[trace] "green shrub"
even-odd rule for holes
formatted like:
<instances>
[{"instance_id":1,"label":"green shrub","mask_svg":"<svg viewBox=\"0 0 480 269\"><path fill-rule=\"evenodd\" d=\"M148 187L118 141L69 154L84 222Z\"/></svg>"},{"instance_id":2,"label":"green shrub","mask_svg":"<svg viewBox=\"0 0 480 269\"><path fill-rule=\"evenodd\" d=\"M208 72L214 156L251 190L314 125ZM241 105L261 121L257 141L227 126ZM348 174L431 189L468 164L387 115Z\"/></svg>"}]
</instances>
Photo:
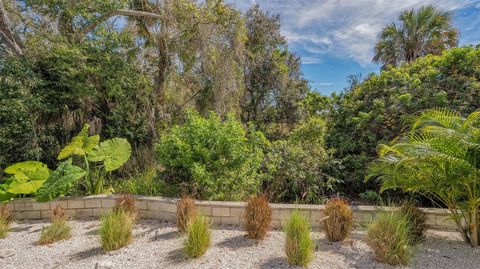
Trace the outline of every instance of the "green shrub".
<instances>
[{"instance_id":1,"label":"green shrub","mask_svg":"<svg viewBox=\"0 0 480 269\"><path fill-rule=\"evenodd\" d=\"M267 233L267 232L270 227L272 216L272 210L268 203L266 196L262 195L252 196L247 202L245 213L245 224L247 232L247 237L255 239L263 239Z\"/></svg>"},{"instance_id":2,"label":"green shrub","mask_svg":"<svg viewBox=\"0 0 480 269\"><path fill-rule=\"evenodd\" d=\"M377 189L379 184L373 181L367 183L363 181L368 163L378 156L376 150L378 144L397 138L405 129L405 123L410 121L411 115L415 114L424 109L439 107L447 107L458 111L462 114L466 115L480 108L479 80L480 64L480 48L464 47L447 50L440 56L429 55L418 59L414 62L404 64L398 67L388 68L377 74L368 76L364 79L352 77L350 89L333 99L329 115L329 129L327 139L328 148L335 149L335 157L340 159L342 165L338 167L339 171L338 176L342 183L338 185L336 191L353 196L370 189Z\"/></svg>"},{"instance_id":3,"label":"green shrub","mask_svg":"<svg viewBox=\"0 0 480 269\"><path fill-rule=\"evenodd\" d=\"M319 118L311 118L306 122L296 127L291 133L286 140L281 140L274 142L270 148L265 162L267 187L267 191L273 201L282 202L322 203L327 192L333 188L333 184L337 181L329 173L333 162L325 147L325 143L324 139L326 131L326 126L325 121Z\"/></svg>"},{"instance_id":4,"label":"green shrub","mask_svg":"<svg viewBox=\"0 0 480 269\"><path fill-rule=\"evenodd\" d=\"M380 212L369 225L366 237L366 241L369 246L374 252L375 256L378 261L392 265L405 265L409 263L413 255L412 238L411 240L410 233L409 220L407 216L398 212Z\"/></svg>"},{"instance_id":5,"label":"green shrub","mask_svg":"<svg viewBox=\"0 0 480 269\"><path fill-rule=\"evenodd\" d=\"M178 188L175 186L170 186L163 181L157 174L157 169L154 167L150 167L144 171L132 174L133 175L129 177L124 179L119 178L111 182L115 193L130 193L139 195L172 197L178 194Z\"/></svg>"},{"instance_id":6,"label":"green shrub","mask_svg":"<svg viewBox=\"0 0 480 269\"><path fill-rule=\"evenodd\" d=\"M0 239L1 239L5 238L8 232L10 220L10 212L8 208L5 204L0 204Z\"/></svg>"},{"instance_id":7,"label":"green shrub","mask_svg":"<svg viewBox=\"0 0 480 269\"><path fill-rule=\"evenodd\" d=\"M178 201L177 206L177 225L179 232L183 233L187 230L188 226L191 222L196 217L197 213L197 209L195 203L195 202L192 198L188 197L184 197Z\"/></svg>"},{"instance_id":8,"label":"green shrub","mask_svg":"<svg viewBox=\"0 0 480 269\"><path fill-rule=\"evenodd\" d=\"M67 220L63 219L56 219L51 225L46 228L42 229L40 238L38 242L38 244L42 245L49 244L59 241L67 239L71 237L71 228L68 223Z\"/></svg>"},{"instance_id":9,"label":"green shrub","mask_svg":"<svg viewBox=\"0 0 480 269\"><path fill-rule=\"evenodd\" d=\"M348 204L347 201L341 198L333 198L328 200L325 209L325 216L328 217L324 222L323 226L328 240L332 242L335 242L343 240L348 236L351 230L353 221L352 210Z\"/></svg>"},{"instance_id":10,"label":"green shrub","mask_svg":"<svg viewBox=\"0 0 480 269\"><path fill-rule=\"evenodd\" d=\"M314 250L314 243L311 238L310 231L310 224L308 218L302 216L299 212L295 211L291 215L287 221L286 225L284 227L284 231L286 235L285 251L287 258L287 260L290 265L301 266L306 267L310 262L313 258Z\"/></svg>"},{"instance_id":11,"label":"green shrub","mask_svg":"<svg viewBox=\"0 0 480 269\"><path fill-rule=\"evenodd\" d=\"M402 205L401 209L401 213L402 213L408 217L410 229L410 233L412 240L416 243L423 241L425 237L425 232L428 228L427 221L427 216L425 212L415 206L415 204L411 202L407 202Z\"/></svg>"},{"instance_id":12,"label":"green shrub","mask_svg":"<svg viewBox=\"0 0 480 269\"><path fill-rule=\"evenodd\" d=\"M190 258L197 258L201 256L206 252L209 247L211 243L211 233L209 227L209 222L207 218L203 216L197 215L188 226L188 233L187 238L184 242L184 251L186 256Z\"/></svg>"},{"instance_id":13,"label":"green shrub","mask_svg":"<svg viewBox=\"0 0 480 269\"><path fill-rule=\"evenodd\" d=\"M185 194L194 194L202 199L229 200L239 200L254 192L258 191L260 184L260 179L257 172L263 159L263 152L262 145L266 143L263 135L259 132L252 131L246 132L241 123L237 121L230 115L224 122L212 112L208 118L204 118L196 113L192 112L188 114L185 124L171 128L168 133L163 136L157 146L157 159L166 168L162 174L163 178L169 182L178 185L177 189L186 188Z\"/></svg>"},{"instance_id":14,"label":"green shrub","mask_svg":"<svg viewBox=\"0 0 480 269\"><path fill-rule=\"evenodd\" d=\"M359 198L365 202L373 204L380 204L382 203L382 199L381 196L375 191L369 190L359 194Z\"/></svg>"},{"instance_id":15,"label":"green shrub","mask_svg":"<svg viewBox=\"0 0 480 269\"><path fill-rule=\"evenodd\" d=\"M106 215L101 218L101 226L99 232L101 240L102 248L106 251L115 250L127 245L131 242L132 238L132 230L134 222L131 216L122 209L118 209Z\"/></svg>"}]
</instances>

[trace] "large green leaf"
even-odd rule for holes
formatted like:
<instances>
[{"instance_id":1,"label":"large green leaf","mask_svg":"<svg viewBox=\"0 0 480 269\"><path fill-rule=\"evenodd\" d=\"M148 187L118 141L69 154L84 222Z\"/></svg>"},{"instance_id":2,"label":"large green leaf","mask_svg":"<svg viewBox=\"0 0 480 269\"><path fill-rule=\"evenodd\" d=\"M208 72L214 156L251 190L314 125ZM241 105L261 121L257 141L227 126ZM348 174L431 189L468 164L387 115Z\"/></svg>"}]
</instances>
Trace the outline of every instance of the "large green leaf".
<instances>
[{"instance_id":1,"label":"large green leaf","mask_svg":"<svg viewBox=\"0 0 480 269\"><path fill-rule=\"evenodd\" d=\"M38 190L36 194L36 199L40 202L44 202L49 201L61 195L63 195L71 189L77 182L80 179L84 176L86 172L82 168L72 165L72 160L71 158L59 164L56 170L52 172L52 173L44 184Z\"/></svg>"},{"instance_id":2,"label":"large green leaf","mask_svg":"<svg viewBox=\"0 0 480 269\"><path fill-rule=\"evenodd\" d=\"M6 191L11 183L13 179L12 178L8 178L3 180L5 181L1 184L0 185L0 202L7 201L16 196L15 195Z\"/></svg>"},{"instance_id":3,"label":"large green leaf","mask_svg":"<svg viewBox=\"0 0 480 269\"><path fill-rule=\"evenodd\" d=\"M5 173L13 175L18 182L24 182L38 180L46 180L50 174L50 170L48 169L47 165L37 161L24 161L26 162L21 162L14 164L10 166L5 169Z\"/></svg>"},{"instance_id":4,"label":"large green leaf","mask_svg":"<svg viewBox=\"0 0 480 269\"><path fill-rule=\"evenodd\" d=\"M112 171L117 169L127 162L130 157L131 153L131 146L127 140L122 138L114 138L102 142L89 153L87 157L89 161L97 162L102 161L107 172Z\"/></svg>"},{"instance_id":5,"label":"large green leaf","mask_svg":"<svg viewBox=\"0 0 480 269\"><path fill-rule=\"evenodd\" d=\"M36 192L43 184L46 180L34 180L32 181L23 182L21 181L14 181L8 186L7 191L9 193L17 195L20 194L32 194Z\"/></svg>"},{"instance_id":6,"label":"large green leaf","mask_svg":"<svg viewBox=\"0 0 480 269\"><path fill-rule=\"evenodd\" d=\"M57 159L60 160L67 158L73 155L83 156L87 154L93 150L98 144L100 140L100 135L88 136L89 125L85 124L79 134L73 138L71 142L64 147L60 152Z\"/></svg>"}]
</instances>

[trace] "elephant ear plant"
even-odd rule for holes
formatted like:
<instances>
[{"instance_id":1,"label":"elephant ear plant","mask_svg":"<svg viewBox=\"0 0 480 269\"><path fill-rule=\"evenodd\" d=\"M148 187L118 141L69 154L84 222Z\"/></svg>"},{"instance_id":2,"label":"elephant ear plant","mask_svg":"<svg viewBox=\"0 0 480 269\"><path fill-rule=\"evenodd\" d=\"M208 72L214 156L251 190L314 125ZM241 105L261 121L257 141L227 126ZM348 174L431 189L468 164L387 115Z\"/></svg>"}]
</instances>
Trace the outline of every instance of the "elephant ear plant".
<instances>
[{"instance_id":1,"label":"elephant ear plant","mask_svg":"<svg viewBox=\"0 0 480 269\"><path fill-rule=\"evenodd\" d=\"M89 125L85 124L83 128L78 135L74 137L70 143L62 149L57 158L59 160L67 159L59 164L57 169L53 171L44 184L40 187L36 193L37 200L42 202L48 201L66 193L81 179L84 178L85 187L88 193L93 194L104 193L104 176L93 176L103 173L107 173L117 169L127 162L131 154L131 147L129 143L126 139L118 138L111 139L100 142L100 138L98 135L90 136L88 134ZM83 168L73 164L74 158L82 164Z\"/></svg>"},{"instance_id":2,"label":"elephant ear plant","mask_svg":"<svg viewBox=\"0 0 480 269\"><path fill-rule=\"evenodd\" d=\"M20 162L7 167L4 172L10 176L3 180L3 182L0 186L0 201L5 201L18 195L25 195L34 194L42 185L47 180L51 173L46 164L36 161L27 161L23 162Z\"/></svg>"}]
</instances>

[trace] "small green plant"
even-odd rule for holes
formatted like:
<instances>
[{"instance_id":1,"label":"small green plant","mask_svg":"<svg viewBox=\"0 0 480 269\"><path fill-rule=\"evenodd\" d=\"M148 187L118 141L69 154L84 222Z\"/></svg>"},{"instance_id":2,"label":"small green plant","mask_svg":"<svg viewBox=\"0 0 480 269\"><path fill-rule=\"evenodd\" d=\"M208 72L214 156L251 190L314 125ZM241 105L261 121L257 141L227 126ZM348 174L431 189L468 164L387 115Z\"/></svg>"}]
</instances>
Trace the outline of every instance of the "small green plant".
<instances>
[{"instance_id":1,"label":"small green plant","mask_svg":"<svg viewBox=\"0 0 480 269\"><path fill-rule=\"evenodd\" d=\"M341 241L345 239L349 234L351 230L353 221L352 210L349 205L347 201L341 198L333 198L328 200L325 209L325 216L328 217L324 222L323 228L329 241L334 242Z\"/></svg>"},{"instance_id":2,"label":"small green plant","mask_svg":"<svg viewBox=\"0 0 480 269\"><path fill-rule=\"evenodd\" d=\"M272 210L268 203L267 198L263 195L258 195L250 198L247 202L245 213L245 224L247 232L247 237L255 239L263 239L266 235L271 223L272 215Z\"/></svg>"},{"instance_id":3,"label":"small green plant","mask_svg":"<svg viewBox=\"0 0 480 269\"><path fill-rule=\"evenodd\" d=\"M5 238L8 232L10 220L11 216L10 217L10 212L8 208L5 204L0 204L0 239L1 239Z\"/></svg>"},{"instance_id":4,"label":"small green plant","mask_svg":"<svg viewBox=\"0 0 480 269\"><path fill-rule=\"evenodd\" d=\"M407 265L410 261L413 255L412 238L411 240L409 221L408 217L400 212L380 212L369 225L366 237L366 241L370 248L374 251L376 259L381 262L393 265Z\"/></svg>"},{"instance_id":5,"label":"small green plant","mask_svg":"<svg viewBox=\"0 0 480 269\"><path fill-rule=\"evenodd\" d=\"M188 230L187 229L190 222L196 217L197 213L197 211L195 203L193 199L185 196L180 199L177 204L177 225L179 232L183 233Z\"/></svg>"},{"instance_id":6,"label":"small green plant","mask_svg":"<svg viewBox=\"0 0 480 269\"><path fill-rule=\"evenodd\" d=\"M412 202L404 202L400 210L404 215L406 215L409 221L411 238L415 244L416 243L423 241L425 237L425 232L428 228L427 221L427 215Z\"/></svg>"},{"instance_id":7,"label":"small green plant","mask_svg":"<svg viewBox=\"0 0 480 269\"><path fill-rule=\"evenodd\" d=\"M289 218L285 226L284 227L284 231L286 235L285 251L287 258L288 264L295 266L301 266L306 267L310 262L313 258L314 244L310 234L310 224L308 218L301 215L298 211L294 211Z\"/></svg>"},{"instance_id":8,"label":"small green plant","mask_svg":"<svg viewBox=\"0 0 480 269\"><path fill-rule=\"evenodd\" d=\"M115 211L118 210L123 210L127 213L130 214L131 217L134 222L137 218L138 212L137 208L135 204L135 199L133 195L131 194L124 194L119 197L115 198L116 202L114 209Z\"/></svg>"},{"instance_id":9,"label":"small green plant","mask_svg":"<svg viewBox=\"0 0 480 269\"><path fill-rule=\"evenodd\" d=\"M43 245L50 244L59 241L67 239L71 237L71 228L68 222L69 217L61 206L57 206L52 209L50 213L50 217L51 225L47 227L42 229L40 237L38 244Z\"/></svg>"},{"instance_id":10,"label":"small green plant","mask_svg":"<svg viewBox=\"0 0 480 269\"><path fill-rule=\"evenodd\" d=\"M115 210L101 218L101 226L99 232L101 240L102 247L105 251L115 250L127 245L131 242L132 238L132 230L134 222L131 216L123 209L119 209Z\"/></svg>"},{"instance_id":11,"label":"small green plant","mask_svg":"<svg viewBox=\"0 0 480 269\"><path fill-rule=\"evenodd\" d=\"M197 215L188 226L187 231L188 233L187 238L184 242L184 251L186 256L190 258L197 258L201 256L206 252L209 247L211 243L211 233L209 227L209 222L207 218L201 215Z\"/></svg>"}]
</instances>

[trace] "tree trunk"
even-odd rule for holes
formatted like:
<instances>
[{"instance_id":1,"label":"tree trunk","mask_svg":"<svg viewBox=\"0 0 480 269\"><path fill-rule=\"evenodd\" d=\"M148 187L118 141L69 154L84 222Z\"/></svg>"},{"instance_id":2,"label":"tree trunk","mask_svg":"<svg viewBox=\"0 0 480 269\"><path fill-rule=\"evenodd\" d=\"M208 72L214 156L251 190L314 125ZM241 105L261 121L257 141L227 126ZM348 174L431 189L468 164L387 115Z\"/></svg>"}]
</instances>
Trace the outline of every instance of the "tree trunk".
<instances>
[{"instance_id":1,"label":"tree trunk","mask_svg":"<svg viewBox=\"0 0 480 269\"><path fill-rule=\"evenodd\" d=\"M475 206L470 209L470 221L469 225L470 231L470 243L473 247L477 247L479 244L478 224L477 221L478 221L477 212L478 214L477 210L478 210L476 206Z\"/></svg>"}]
</instances>

